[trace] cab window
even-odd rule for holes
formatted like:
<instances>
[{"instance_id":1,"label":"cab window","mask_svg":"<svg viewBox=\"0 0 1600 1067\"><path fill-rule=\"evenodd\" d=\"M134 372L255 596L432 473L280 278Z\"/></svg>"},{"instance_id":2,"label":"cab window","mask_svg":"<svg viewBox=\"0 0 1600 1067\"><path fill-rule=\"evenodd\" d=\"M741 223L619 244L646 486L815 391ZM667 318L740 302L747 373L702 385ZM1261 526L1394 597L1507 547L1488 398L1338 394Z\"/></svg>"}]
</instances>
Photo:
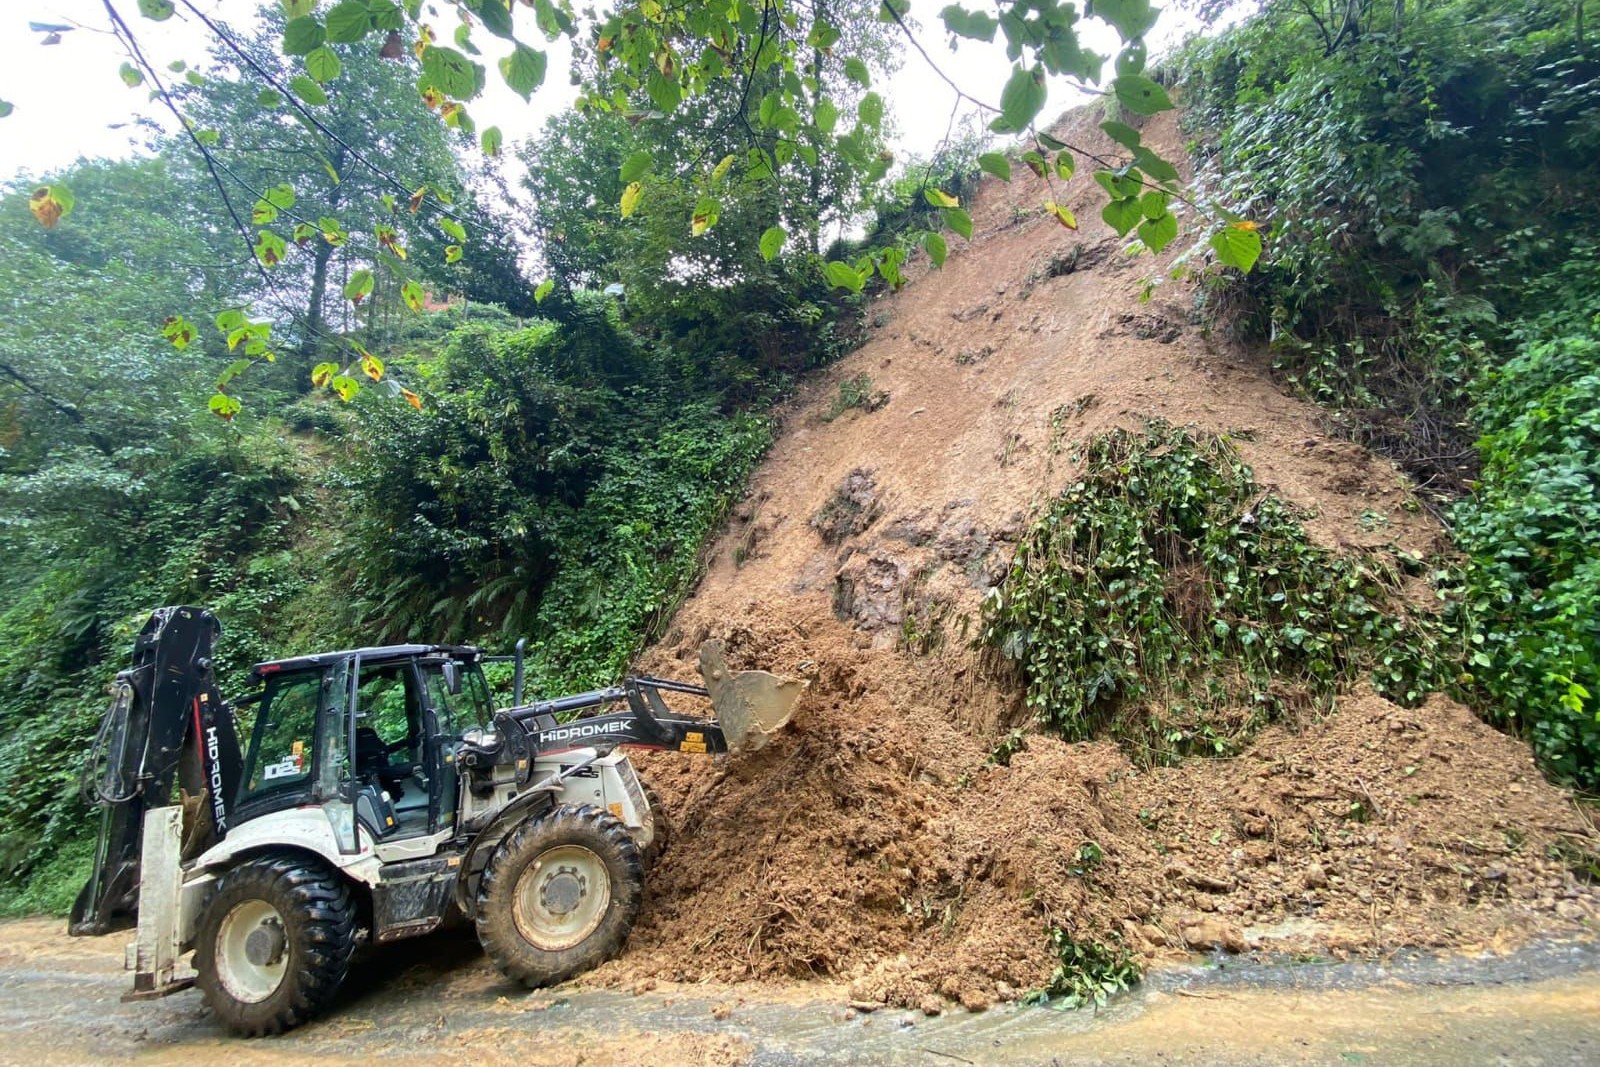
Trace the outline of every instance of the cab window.
<instances>
[{"instance_id":1,"label":"cab window","mask_svg":"<svg viewBox=\"0 0 1600 1067\"><path fill-rule=\"evenodd\" d=\"M474 665L457 664L461 681L461 692L454 694L450 693L441 662L424 662L422 669L429 700L438 722L439 729L448 736L458 736L464 731L477 727L486 727L492 718L492 705L486 681L481 670Z\"/></svg>"},{"instance_id":2,"label":"cab window","mask_svg":"<svg viewBox=\"0 0 1600 1067\"><path fill-rule=\"evenodd\" d=\"M315 672L270 678L258 705L244 775L243 800L272 793L296 791L309 779L315 766L314 747L318 708L322 691L321 674Z\"/></svg>"}]
</instances>

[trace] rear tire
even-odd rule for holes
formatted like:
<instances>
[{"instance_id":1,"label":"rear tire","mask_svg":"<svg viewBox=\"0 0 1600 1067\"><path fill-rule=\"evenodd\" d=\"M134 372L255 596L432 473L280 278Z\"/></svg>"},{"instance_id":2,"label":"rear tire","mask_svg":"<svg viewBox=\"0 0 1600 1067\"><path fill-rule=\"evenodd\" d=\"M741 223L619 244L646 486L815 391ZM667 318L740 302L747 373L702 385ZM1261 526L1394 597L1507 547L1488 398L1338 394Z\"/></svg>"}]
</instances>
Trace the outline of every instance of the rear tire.
<instances>
[{"instance_id":1,"label":"rear tire","mask_svg":"<svg viewBox=\"0 0 1600 1067\"><path fill-rule=\"evenodd\" d=\"M281 1033L315 1017L332 1002L346 979L354 946L356 908L347 885L339 875L320 862L297 856L251 860L224 874L200 919L194 961L196 982L218 1020L235 1033L250 1037Z\"/></svg>"},{"instance_id":2,"label":"rear tire","mask_svg":"<svg viewBox=\"0 0 1600 1067\"><path fill-rule=\"evenodd\" d=\"M563 806L519 824L497 847L485 870L477 900L476 929L486 953L506 976L532 988L556 984L598 966L620 952L636 920L642 899L644 874L640 852L624 823L598 807Z\"/></svg>"}]
</instances>

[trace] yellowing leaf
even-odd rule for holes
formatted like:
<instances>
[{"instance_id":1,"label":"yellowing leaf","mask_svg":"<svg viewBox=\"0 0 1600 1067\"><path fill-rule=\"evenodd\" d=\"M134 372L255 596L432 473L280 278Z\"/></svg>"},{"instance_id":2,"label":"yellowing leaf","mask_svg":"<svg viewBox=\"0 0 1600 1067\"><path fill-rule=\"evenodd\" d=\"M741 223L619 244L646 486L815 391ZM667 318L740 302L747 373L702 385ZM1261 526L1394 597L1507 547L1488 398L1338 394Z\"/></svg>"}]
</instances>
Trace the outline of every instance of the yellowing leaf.
<instances>
[{"instance_id":1,"label":"yellowing leaf","mask_svg":"<svg viewBox=\"0 0 1600 1067\"><path fill-rule=\"evenodd\" d=\"M407 258L407 253L405 249L399 242L398 235L392 227L386 226L378 226L375 231L380 247L388 251L404 262Z\"/></svg>"},{"instance_id":2,"label":"yellowing leaf","mask_svg":"<svg viewBox=\"0 0 1600 1067\"><path fill-rule=\"evenodd\" d=\"M959 204L958 199L941 190L935 188L931 188L924 191L924 196L928 204L937 208L956 208Z\"/></svg>"},{"instance_id":3,"label":"yellowing leaf","mask_svg":"<svg viewBox=\"0 0 1600 1067\"><path fill-rule=\"evenodd\" d=\"M53 229L61 219L71 212L74 202L74 198L66 186L60 184L37 187L30 197L29 206L32 213L38 222L47 229Z\"/></svg>"},{"instance_id":4,"label":"yellowing leaf","mask_svg":"<svg viewBox=\"0 0 1600 1067\"><path fill-rule=\"evenodd\" d=\"M339 370L338 364L330 362L318 363L312 370L311 377L313 385L320 388L328 385Z\"/></svg>"},{"instance_id":5,"label":"yellowing leaf","mask_svg":"<svg viewBox=\"0 0 1600 1067\"><path fill-rule=\"evenodd\" d=\"M402 388L400 392L403 398L414 408L419 411L422 410L422 400L418 394L408 389Z\"/></svg>"},{"instance_id":6,"label":"yellowing leaf","mask_svg":"<svg viewBox=\"0 0 1600 1067\"><path fill-rule=\"evenodd\" d=\"M642 183L638 181L632 181L623 191L620 204L621 218L628 219L637 209L641 200L643 190Z\"/></svg>"},{"instance_id":7,"label":"yellowing leaf","mask_svg":"<svg viewBox=\"0 0 1600 1067\"><path fill-rule=\"evenodd\" d=\"M372 381L378 381L382 379L384 372L384 364L381 359L369 353L363 352L361 359L361 369Z\"/></svg>"},{"instance_id":8,"label":"yellowing leaf","mask_svg":"<svg viewBox=\"0 0 1600 1067\"><path fill-rule=\"evenodd\" d=\"M695 207L691 221L691 235L697 237L704 234L717 223L720 213L720 204L715 199L708 197L701 197Z\"/></svg>"},{"instance_id":9,"label":"yellowing leaf","mask_svg":"<svg viewBox=\"0 0 1600 1067\"><path fill-rule=\"evenodd\" d=\"M260 230L258 234L257 241L254 246L254 252L263 266L270 267L282 262L287 252L287 244L281 237L269 230Z\"/></svg>"},{"instance_id":10,"label":"yellowing leaf","mask_svg":"<svg viewBox=\"0 0 1600 1067\"><path fill-rule=\"evenodd\" d=\"M728 172L734 160L734 156L731 153L722 159L712 171L712 182L720 181Z\"/></svg>"},{"instance_id":11,"label":"yellowing leaf","mask_svg":"<svg viewBox=\"0 0 1600 1067\"><path fill-rule=\"evenodd\" d=\"M195 340L198 331L188 320L181 316L172 316L163 321L162 336L173 344L175 348L182 350Z\"/></svg>"},{"instance_id":12,"label":"yellowing leaf","mask_svg":"<svg viewBox=\"0 0 1600 1067\"><path fill-rule=\"evenodd\" d=\"M1075 230L1079 227L1075 216L1068 208L1053 201L1045 201L1045 207L1060 224L1069 229Z\"/></svg>"},{"instance_id":13,"label":"yellowing leaf","mask_svg":"<svg viewBox=\"0 0 1600 1067\"><path fill-rule=\"evenodd\" d=\"M426 300L426 294L420 283L413 279L404 283L401 291L402 299L413 313L422 311Z\"/></svg>"},{"instance_id":14,"label":"yellowing leaf","mask_svg":"<svg viewBox=\"0 0 1600 1067\"><path fill-rule=\"evenodd\" d=\"M461 246L452 244L447 246L444 251L445 261L449 265L457 262L463 257L463 250Z\"/></svg>"}]
</instances>

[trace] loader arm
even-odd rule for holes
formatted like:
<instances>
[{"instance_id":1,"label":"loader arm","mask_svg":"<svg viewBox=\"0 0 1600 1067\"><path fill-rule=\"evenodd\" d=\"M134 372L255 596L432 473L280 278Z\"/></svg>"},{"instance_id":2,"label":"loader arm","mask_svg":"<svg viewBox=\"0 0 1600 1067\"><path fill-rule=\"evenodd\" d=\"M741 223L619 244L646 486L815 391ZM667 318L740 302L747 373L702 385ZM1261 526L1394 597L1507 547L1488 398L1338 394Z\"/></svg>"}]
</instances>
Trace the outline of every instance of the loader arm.
<instances>
[{"instance_id":1,"label":"loader arm","mask_svg":"<svg viewBox=\"0 0 1600 1067\"><path fill-rule=\"evenodd\" d=\"M82 782L85 799L102 807L94 867L71 911L68 930L73 935L97 935L130 925L137 909L142 838L146 812L173 804L175 779L181 779L185 793L204 799L196 821L202 828L194 843L202 846L220 840L228 830L228 805L240 774L240 753L232 717L215 686L211 650L221 627L213 615L201 608L178 606L156 610L135 641L132 667L117 675L113 699L89 753Z\"/></svg>"},{"instance_id":2,"label":"loader arm","mask_svg":"<svg viewBox=\"0 0 1600 1067\"><path fill-rule=\"evenodd\" d=\"M535 758L579 749L622 746L706 754L759 749L770 735L787 723L805 683L759 671L730 672L719 640L703 643L699 662L705 686L646 676L629 677L621 685L501 710L495 714L496 750L474 751L470 746L461 754L464 767L482 767L509 762L516 766L520 785L528 784ZM710 699L715 717L708 719L680 715L667 707L661 693L677 693ZM557 721L557 716L583 712L625 702L629 710Z\"/></svg>"}]
</instances>

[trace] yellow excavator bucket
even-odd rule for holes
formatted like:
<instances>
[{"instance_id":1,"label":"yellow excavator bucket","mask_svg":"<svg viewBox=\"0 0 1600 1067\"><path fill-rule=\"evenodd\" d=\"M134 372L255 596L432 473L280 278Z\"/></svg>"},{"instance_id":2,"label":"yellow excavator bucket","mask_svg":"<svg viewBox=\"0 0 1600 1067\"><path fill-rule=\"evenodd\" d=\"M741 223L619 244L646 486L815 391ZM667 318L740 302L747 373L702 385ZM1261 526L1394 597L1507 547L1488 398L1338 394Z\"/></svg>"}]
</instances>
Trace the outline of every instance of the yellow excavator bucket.
<instances>
[{"instance_id":1,"label":"yellow excavator bucket","mask_svg":"<svg viewBox=\"0 0 1600 1067\"><path fill-rule=\"evenodd\" d=\"M731 752L754 751L764 746L768 737L786 725L793 714L795 705L806 683L759 670L731 672L726 662L723 643L718 639L704 641L700 650L700 669L719 725Z\"/></svg>"}]
</instances>

